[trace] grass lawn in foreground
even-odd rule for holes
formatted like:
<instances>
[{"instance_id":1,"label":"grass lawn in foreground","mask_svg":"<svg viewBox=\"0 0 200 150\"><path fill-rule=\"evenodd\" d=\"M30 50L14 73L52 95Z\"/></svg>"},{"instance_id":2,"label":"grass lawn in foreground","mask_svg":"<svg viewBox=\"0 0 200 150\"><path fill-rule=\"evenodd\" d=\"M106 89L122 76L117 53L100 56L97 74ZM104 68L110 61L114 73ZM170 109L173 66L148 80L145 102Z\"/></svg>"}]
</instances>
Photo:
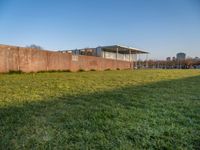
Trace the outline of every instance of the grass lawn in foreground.
<instances>
[{"instance_id":1,"label":"grass lawn in foreground","mask_svg":"<svg viewBox=\"0 0 200 150\"><path fill-rule=\"evenodd\" d=\"M200 149L200 70L137 70L131 71L127 70L125 71L83 72L75 73L61 73L15 74L0 74L0 149L100 149L196 149Z\"/></svg>"}]
</instances>

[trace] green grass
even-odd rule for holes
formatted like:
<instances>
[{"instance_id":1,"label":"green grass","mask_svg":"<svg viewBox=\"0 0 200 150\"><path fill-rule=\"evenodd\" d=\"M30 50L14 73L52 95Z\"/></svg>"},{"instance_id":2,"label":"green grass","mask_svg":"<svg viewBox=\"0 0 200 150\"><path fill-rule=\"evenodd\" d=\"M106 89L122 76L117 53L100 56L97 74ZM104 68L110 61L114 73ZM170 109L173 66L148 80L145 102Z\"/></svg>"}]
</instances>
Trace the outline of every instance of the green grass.
<instances>
[{"instance_id":1,"label":"green grass","mask_svg":"<svg viewBox=\"0 0 200 150\"><path fill-rule=\"evenodd\" d=\"M180 149L200 149L200 70L139 70L131 71L128 70L124 71L88 72L68 73L64 72L29 74L0 74L0 149L84 149Z\"/></svg>"}]
</instances>

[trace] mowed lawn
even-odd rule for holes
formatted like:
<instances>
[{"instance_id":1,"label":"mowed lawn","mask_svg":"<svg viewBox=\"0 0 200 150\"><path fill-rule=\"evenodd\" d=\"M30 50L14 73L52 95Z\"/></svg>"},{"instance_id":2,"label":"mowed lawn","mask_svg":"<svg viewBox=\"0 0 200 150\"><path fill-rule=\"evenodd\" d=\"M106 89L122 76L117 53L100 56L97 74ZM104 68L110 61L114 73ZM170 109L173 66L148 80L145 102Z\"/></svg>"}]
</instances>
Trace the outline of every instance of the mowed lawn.
<instances>
[{"instance_id":1,"label":"mowed lawn","mask_svg":"<svg viewBox=\"0 0 200 150\"><path fill-rule=\"evenodd\" d=\"M64 72L29 74L0 74L0 149L93 149L195 149L200 149L200 70L126 70L124 71L85 72L71 73Z\"/></svg>"}]
</instances>

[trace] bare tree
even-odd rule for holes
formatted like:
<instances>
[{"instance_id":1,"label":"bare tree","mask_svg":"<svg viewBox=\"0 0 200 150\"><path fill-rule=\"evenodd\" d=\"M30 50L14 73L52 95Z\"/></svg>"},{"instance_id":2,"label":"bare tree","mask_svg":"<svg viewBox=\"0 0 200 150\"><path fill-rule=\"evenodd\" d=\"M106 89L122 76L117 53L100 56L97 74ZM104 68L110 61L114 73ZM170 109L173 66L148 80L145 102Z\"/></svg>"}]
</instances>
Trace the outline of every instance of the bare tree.
<instances>
[{"instance_id":1,"label":"bare tree","mask_svg":"<svg viewBox=\"0 0 200 150\"><path fill-rule=\"evenodd\" d=\"M32 45L26 47L31 48L42 50L44 49L40 46L35 44L30 44Z\"/></svg>"}]
</instances>

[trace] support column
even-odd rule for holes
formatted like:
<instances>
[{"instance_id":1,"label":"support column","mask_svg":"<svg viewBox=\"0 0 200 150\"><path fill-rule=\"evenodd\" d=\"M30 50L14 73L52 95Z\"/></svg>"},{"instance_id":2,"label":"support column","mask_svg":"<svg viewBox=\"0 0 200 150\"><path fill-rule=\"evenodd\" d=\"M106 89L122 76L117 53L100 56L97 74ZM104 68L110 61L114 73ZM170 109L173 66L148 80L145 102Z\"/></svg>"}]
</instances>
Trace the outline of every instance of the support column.
<instances>
[{"instance_id":1,"label":"support column","mask_svg":"<svg viewBox=\"0 0 200 150\"><path fill-rule=\"evenodd\" d=\"M116 54L116 69L118 69L118 49L117 47Z\"/></svg>"},{"instance_id":2,"label":"support column","mask_svg":"<svg viewBox=\"0 0 200 150\"><path fill-rule=\"evenodd\" d=\"M148 52L146 55L146 68L148 68Z\"/></svg>"},{"instance_id":3,"label":"support column","mask_svg":"<svg viewBox=\"0 0 200 150\"><path fill-rule=\"evenodd\" d=\"M118 60L118 49L117 47L116 54L116 60Z\"/></svg>"},{"instance_id":4,"label":"support column","mask_svg":"<svg viewBox=\"0 0 200 150\"><path fill-rule=\"evenodd\" d=\"M133 69L133 65L131 64L134 62L131 62L131 50L129 50L129 56L130 68Z\"/></svg>"},{"instance_id":5,"label":"support column","mask_svg":"<svg viewBox=\"0 0 200 150\"><path fill-rule=\"evenodd\" d=\"M137 63L137 51L135 55L136 55L135 66L136 70L138 66Z\"/></svg>"},{"instance_id":6,"label":"support column","mask_svg":"<svg viewBox=\"0 0 200 150\"><path fill-rule=\"evenodd\" d=\"M129 62L131 62L131 50L129 50Z\"/></svg>"}]
</instances>

